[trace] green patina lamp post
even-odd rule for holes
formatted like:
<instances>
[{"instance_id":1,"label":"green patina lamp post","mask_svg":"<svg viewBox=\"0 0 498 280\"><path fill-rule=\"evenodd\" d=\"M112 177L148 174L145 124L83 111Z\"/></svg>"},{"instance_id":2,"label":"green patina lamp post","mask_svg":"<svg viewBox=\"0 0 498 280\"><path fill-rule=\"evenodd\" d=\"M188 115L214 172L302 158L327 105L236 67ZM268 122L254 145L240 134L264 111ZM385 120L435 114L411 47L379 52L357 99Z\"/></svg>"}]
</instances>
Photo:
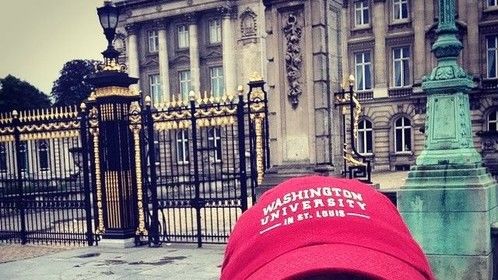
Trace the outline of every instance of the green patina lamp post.
<instances>
[{"instance_id":1,"label":"green patina lamp post","mask_svg":"<svg viewBox=\"0 0 498 280\"><path fill-rule=\"evenodd\" d=\"M428 256L434 271L438 279L492 279L493 268L493 245L491 241L490 226L496 219L496 183L482 165L481 156L474 147L472 136L468 94L474 86L472 79L457 63L457 58L463 46L456 36L458 30L455 23L455 0L439 0L439 23L437 31L438 38L431 49L438 61L437 65L422 83L422 88L427 95L426 125L425 129L426 137L424 150L417 159L416 164L410 172L405 185L397 194L398 207L414 236L419 242Z\"/></svg>"}]
</instances>

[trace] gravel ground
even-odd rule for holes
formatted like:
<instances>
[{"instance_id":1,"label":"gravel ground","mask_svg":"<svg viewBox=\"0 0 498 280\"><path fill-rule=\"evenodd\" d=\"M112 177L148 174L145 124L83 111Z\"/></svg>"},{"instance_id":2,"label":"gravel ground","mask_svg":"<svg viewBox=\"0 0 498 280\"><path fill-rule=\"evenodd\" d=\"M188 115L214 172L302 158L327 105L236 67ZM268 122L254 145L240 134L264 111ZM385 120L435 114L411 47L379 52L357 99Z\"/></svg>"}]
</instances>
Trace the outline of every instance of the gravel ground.
<instances>
[{"instance_id":1,"label":"gravel ground","mask_svg":"<svg viewBox=\"0 0 498 280\"><path fill-rule=\"evenodd\" d=\"M6 244L0 243L0 263L4 263L26 259L37 257L45 255L52 254L73 249L78 249L78 246L37 245L29 244L24 245L18 244Z\"/></svg>"}]
</instances>

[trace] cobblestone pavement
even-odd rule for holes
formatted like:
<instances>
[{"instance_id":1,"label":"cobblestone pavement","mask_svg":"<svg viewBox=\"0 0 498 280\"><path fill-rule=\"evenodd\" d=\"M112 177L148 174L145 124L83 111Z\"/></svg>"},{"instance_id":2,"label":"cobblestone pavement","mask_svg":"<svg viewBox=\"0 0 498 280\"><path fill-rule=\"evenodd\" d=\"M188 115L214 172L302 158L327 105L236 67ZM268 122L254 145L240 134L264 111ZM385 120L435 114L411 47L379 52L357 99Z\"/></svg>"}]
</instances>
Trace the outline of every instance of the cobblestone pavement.
<instances>
[{"instance_id":1,"label":"cobblestone pavement","mask_svg":"<svg viewBox=\"0 0 498 280\"><path fill-rule=\"evenodd\" d=\"M15 261L43 256L48 254L52 254L57 253L62 251L73 250L80 247L71 246L39 245L28 244L24 245L18 244L8 244L0 243L0 263L3 263Z\"/></svg>"},{"instance_id":2,"label":"cobblestone pavement","mask_svg":"<svg viewBox=\"0 0 498 280\"><path fill-rule=\"evenodd\" d=\"M151 279L188 280L192 279L201 280L215 280L219 278L225 245L207 245L202 248L189 245L164 245L159 248L150 248L146 246L123 249L104 247L100 246L77 248L73 250L63 250L56 253L48 252L42 257L37 257L4 263L0 263L0 279L91 279ZM4 249L11 246L0 247ZM2 250L1 255L5 255Z\"/></svg>"}]
</instances>

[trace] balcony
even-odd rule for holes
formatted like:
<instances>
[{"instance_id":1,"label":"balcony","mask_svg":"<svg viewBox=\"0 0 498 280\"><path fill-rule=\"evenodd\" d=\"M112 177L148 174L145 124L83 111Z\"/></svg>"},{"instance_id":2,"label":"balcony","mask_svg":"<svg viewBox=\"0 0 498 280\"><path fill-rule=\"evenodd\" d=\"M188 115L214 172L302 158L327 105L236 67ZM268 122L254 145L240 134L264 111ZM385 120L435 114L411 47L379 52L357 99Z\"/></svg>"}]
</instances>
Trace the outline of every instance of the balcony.
<instances>
[{"instance_id":1,"label":"balcony","mask_svg":"<svg viewBox=\"0 0 498 280\"><path fill-rule=\"evenodd\" d=\"M494 90L498 89L498 79L495 78L491 79L487 79L485 78L481 80L481 88L484 90Z\"/></svg>"},{"instance_id":2,"label":"balcony","mask_svg":"<svg viewBox=\"0 0 498 280\"><path fill-rule=\"evenodd\" d=\"M388 91L389 98L390 97L403 97L412 95L413 91L412 87L404 87L402 88L390 88Z\"/></svg>"},{"instance_id":3,"label":"balcony","mask_svg":"<svg viewBox=\"0 0 498 280\"><path fill-rule=\"evenodd\" d=\"M371 91L360 91L356 92L358 99L359 100L368 100L373 99L373 92Z\"/></svg>"}]
</instances>

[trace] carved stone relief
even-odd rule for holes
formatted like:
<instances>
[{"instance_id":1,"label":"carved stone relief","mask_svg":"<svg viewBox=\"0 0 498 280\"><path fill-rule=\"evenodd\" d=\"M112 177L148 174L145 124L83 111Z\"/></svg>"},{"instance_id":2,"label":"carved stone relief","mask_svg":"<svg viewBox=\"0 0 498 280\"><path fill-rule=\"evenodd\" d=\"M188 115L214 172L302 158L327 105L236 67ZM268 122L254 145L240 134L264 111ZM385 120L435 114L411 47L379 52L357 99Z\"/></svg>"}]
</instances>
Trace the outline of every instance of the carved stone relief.
<instances>
[{"instance_id":1,"label":"carved stone relief","mask_svg":"<svg viewBox=\"0 0 498 280\"><path fill-rule=\"evenodd\" d=\"M254 36L256 35L257 28L256 21L256 13L249 8L248 8L240 15L241 33L242 38Z\"/></svg>"},{"instance_id":2,"label":"carved stone relief","mask_svg":"<svg viewBox=\"0 0 498 280\"><path fill-rule=\"evenodd\" d=\"M283 28L283 31L286 42L285 64L286 68L286 75L288 82L288 97L294 109L297 108L299 101L299 97L302 93L302 86L300 81L302 68L302 55L301 51L302 29L298 21L298 16L294 13L290 13L288 16Z\"/></svg>"}]
</instances>

